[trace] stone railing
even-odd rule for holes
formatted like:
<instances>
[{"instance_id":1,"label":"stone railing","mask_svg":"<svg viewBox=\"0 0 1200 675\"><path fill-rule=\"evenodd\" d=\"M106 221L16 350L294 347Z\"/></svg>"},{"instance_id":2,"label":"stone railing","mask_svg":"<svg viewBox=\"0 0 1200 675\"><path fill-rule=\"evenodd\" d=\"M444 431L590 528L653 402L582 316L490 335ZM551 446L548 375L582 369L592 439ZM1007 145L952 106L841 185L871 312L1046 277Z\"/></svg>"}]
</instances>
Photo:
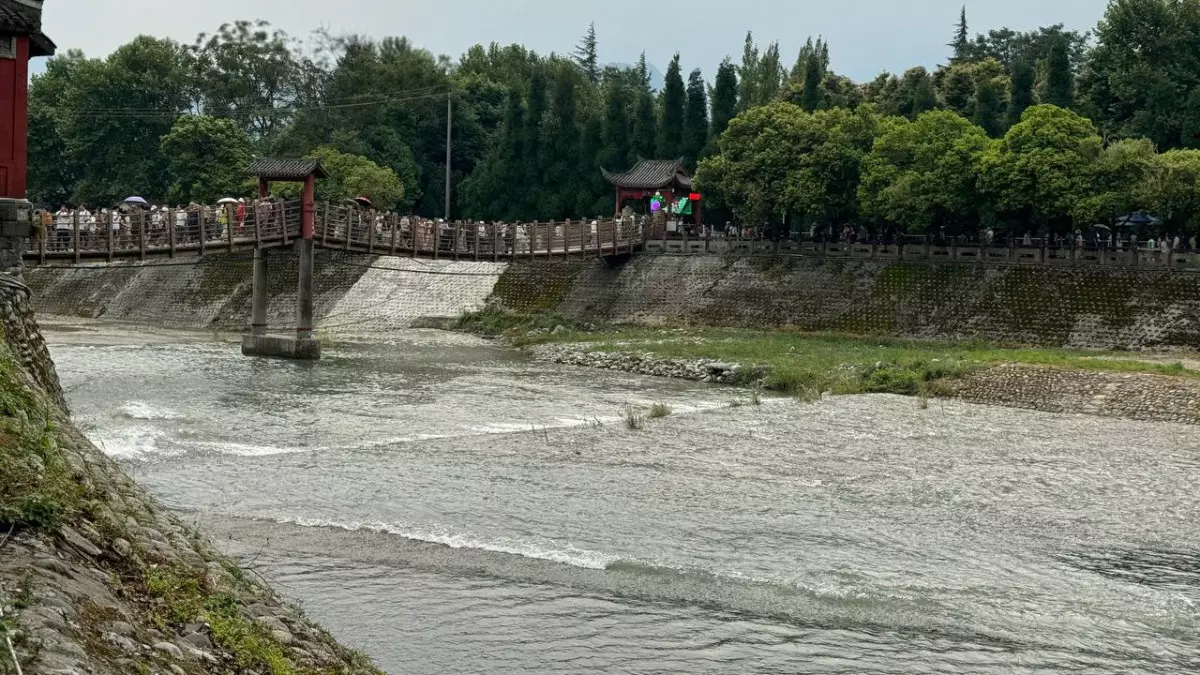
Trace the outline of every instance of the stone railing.
<instances>
[{"instance_id":1,"label":"stone railing","mask_svg":"<svg viewBox=\"0 0 1200 675\"><path fill-rule=\"evenodd\" d=\"M1094 245L1056 245L1046 240L1033 240L1028 246L1016 241L1010 246L987 246L976 242L938 243L924 237L909 237L893 242L856 243L785 239L779 241L752 237L724 236L700 238L681 236L674 238L651 238L646 241L644 249L647 253L685 255L785 255L847 259L999 264L1028 264L1058 266L1081 265L1160 268L1200 271L1200 251L1192 250L1164 252L1160 249L1128 248L1128 244L1111 248Z\"/></svg>"}]
</instances>

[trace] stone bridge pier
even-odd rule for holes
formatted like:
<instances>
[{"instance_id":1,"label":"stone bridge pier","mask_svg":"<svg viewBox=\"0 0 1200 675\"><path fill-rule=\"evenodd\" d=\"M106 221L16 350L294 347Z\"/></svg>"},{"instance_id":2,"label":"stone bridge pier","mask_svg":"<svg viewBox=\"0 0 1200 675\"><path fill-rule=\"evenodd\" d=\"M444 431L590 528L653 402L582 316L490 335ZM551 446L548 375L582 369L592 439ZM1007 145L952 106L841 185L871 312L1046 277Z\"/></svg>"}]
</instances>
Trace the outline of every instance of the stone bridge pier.
<instances>
[{"instance_id":1,"label":"stone bridge pier","mask_svg":"<svg viewBox=\"0 0 1200 675\"><path fill-rule=\"evenodd\" d=\"M314 336L314 261L315 180L328 177L319 160L259 160L250 166L250 174L258 179L260 200L268 199L270 182L301 182L303 186L301 202L301 235L294 244L299 260L296 318L296 329L293 335L268 335L267 315L268 309L268 249L258 248L254 250L251 331L243 336L242 353L247 356L260 356L307 360L320 360L321 346Z\"/></svg>"}]
</instances>

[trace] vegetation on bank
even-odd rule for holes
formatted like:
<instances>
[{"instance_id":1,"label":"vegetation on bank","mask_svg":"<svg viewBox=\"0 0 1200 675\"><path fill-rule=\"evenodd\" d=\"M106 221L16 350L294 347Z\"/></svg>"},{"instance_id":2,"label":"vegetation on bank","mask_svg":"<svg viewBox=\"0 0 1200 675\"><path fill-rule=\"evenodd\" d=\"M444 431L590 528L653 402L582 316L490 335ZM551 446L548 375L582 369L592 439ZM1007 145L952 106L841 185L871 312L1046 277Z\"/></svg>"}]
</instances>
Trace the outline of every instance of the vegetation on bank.
<instances>
[{"instance_id":1,"label":"vegetation on bank","mask_svg":"<svg viewBox=\"0 0 1200 675\"><path fill-rule=\"evenodd\" d=\"M1011 363L1071 370L1143 373L1200 378L1200 372L1188 370L1181 364L1140 360L1125 352L999 346L975 342L948 342L879 337L719 328L660 329L636 327L604 327L598 330L585 330L580 325L554 313L515 315L491 309L461 317L459 329L505 338L516 345L563 344L590 351L639 352L666 359L703 360L741 365L740 382L806 398L826 392L837 394L880 393L935 396L944 392L946 382L988 368Z\"/></svg>"}]
</instances>

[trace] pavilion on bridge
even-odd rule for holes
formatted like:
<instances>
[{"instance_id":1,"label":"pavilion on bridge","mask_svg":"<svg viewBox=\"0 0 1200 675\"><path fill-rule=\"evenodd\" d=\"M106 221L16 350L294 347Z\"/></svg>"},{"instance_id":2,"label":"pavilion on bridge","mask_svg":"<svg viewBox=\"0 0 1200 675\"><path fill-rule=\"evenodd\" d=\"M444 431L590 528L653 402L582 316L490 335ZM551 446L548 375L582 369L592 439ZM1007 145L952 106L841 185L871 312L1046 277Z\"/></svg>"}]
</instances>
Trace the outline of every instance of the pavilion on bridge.
<instances>
[{"instance_id":1,"label":"pavilion on bridge","mask_svg":"<svg viewBox=\"0 0 1200 675\"><path fill-rule=\"evenodd\" d=\"M640 159L634 167L623 173L614 173L602 168L605 179L616 188L616 202L615 211L619 215L627 200L648 200L657 194L662 196L666 204L675 205L692 196L692 179L684 165L683 158L672 160L650 160Z\"/></svg>"}]
</instances>

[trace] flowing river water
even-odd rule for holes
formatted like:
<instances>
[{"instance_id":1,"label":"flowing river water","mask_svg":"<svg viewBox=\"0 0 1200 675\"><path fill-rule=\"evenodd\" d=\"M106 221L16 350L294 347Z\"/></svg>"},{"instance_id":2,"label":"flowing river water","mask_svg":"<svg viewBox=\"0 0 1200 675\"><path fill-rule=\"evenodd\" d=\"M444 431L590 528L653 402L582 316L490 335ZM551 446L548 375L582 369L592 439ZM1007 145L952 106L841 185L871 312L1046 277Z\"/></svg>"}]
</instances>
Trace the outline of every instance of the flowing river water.
<instances>
[{"instance_id":1,"label":"flowing river water","mask_svg":"<svg viewBox=\"0 0 1200 675\"><path fill-rule=\"evenodd\" d=\"M1200 671L1200 431L1193 427L1039 413L883 396L835 398L808 407L786 399L739 406L743 393L701 385L534 363L518 353L467 336L423 331L398 332L390 342L337 347L318 365L242 358L236 346L204 336L61 324L48 326L48 338L77 422L104 451L118 458L141 483L273 583L346 643L364 650L389 673L1025 673L1187 673ZM624 406L665 402L674 414L633 431L620 420Z\"/></svg>"}]
</instances>

